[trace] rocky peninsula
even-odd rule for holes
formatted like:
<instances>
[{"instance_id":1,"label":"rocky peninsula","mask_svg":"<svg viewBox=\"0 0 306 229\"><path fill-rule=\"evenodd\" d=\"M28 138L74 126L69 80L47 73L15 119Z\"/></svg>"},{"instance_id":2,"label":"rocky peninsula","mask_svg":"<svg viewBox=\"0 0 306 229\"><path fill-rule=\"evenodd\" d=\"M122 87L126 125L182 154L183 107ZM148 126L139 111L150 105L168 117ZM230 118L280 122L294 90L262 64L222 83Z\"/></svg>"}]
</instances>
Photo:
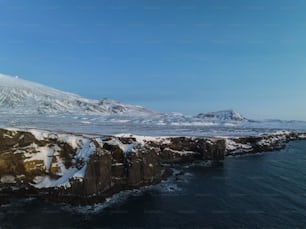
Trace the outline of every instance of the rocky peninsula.
<instances>
[{"instance_id":1,"label":"rocky peninsula","mask_svg":"<svg viewBox=\"0 0 306 229\"><path fill-rule=\"evenodd\" d=\"M103 136L85 135L70 133L60 133L38 130L0 129L0 203L5 201L12 197L35 197L57 202L63 202L75 205L83 205L103 202L107 198L120 191L139 188L143 186L157 184L172 174L170 165L186 164L203 161L222 163L226 156L247 154L279 150L285 147L287 141L306 139L306 134L301 132L280 131L268 135L235 137L228 138L224 137L179 137L173 136L153 137L122 134L113 136Z\"/></svg>"}]
</instances>

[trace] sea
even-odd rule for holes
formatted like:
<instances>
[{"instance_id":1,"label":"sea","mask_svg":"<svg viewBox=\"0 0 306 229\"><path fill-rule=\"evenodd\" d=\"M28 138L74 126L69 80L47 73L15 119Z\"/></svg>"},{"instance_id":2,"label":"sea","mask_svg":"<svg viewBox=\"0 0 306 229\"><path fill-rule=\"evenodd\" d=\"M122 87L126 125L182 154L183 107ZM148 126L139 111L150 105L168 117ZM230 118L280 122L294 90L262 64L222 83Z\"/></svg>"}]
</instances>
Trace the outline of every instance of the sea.
<instances>
[{"instance_id":1,"label":"sea","mask_svg":"<svg viewBox=\"0 0 306 229\"><path fill-rule=\"evenodd\" d=\"M175 167L173 176L160 184L144 188L140 190L135 190L119 193L105 203L92 206L73 207L68 205L50 203L35 199L15 199L0 207L0 228L72 228L185 228L306 228L306 141L289 142L286 148L280 151L233 157L227 157L222 165L217 166L205 163Z\"/></svg>"}]
</instances>

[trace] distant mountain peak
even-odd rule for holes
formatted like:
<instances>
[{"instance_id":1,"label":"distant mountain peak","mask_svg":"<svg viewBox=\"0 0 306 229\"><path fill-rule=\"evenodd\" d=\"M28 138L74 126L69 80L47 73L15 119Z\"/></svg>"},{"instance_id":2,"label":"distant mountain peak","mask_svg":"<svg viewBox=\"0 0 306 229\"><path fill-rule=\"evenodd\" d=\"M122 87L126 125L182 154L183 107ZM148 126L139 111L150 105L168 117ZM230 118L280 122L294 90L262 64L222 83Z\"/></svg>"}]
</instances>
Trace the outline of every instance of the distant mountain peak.
<instances>
[{"instance_id":1,"label":"distant mountain peak","mask_svg":"<svg viewBox=\"0 0 306 229\"><path fill-rule=\"evenodd\" d=\"M241 114L237 112L232 109L228 109L230 110L225 110L214 112L205 113L201 113L196 116L196 118L213 120L220 121L246 121L247 119L241 115Z\"/></svg>"}]
</instances>

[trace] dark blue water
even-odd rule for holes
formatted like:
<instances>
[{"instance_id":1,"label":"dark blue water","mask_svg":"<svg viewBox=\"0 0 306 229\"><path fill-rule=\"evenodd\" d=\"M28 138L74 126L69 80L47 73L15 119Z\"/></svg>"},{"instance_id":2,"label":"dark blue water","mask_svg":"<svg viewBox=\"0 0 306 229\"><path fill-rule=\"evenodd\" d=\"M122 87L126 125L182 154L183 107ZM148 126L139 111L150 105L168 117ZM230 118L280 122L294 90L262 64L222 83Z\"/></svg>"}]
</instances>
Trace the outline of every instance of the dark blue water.
<instances>
[{"instance_id":1,"label":"dark blue water","mask_svg":"<svg viewBox=\"0 0 306 229\"><path fill-rule=\"evenodd\" d=\"M223 167L214 168L202 166L194 166L187 168L182 168L184 175L153 188L148 188L140 192L133 193L116 203L110 205L99 211L90 211L86 214L64 206L45 203L38 200L16 200L11 204L1 207L0 214L0 228L306 228L306 141L290 142L285 150L236 158L227 158Z\"/></svg>"}]
</instances>

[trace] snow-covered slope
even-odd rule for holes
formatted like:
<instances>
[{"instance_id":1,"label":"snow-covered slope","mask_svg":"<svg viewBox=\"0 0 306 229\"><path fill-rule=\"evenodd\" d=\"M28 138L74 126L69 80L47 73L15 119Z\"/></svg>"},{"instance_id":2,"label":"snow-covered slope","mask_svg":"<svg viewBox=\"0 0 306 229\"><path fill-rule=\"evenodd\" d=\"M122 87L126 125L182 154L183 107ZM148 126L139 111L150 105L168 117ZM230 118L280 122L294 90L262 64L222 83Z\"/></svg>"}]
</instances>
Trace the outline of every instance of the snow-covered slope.
<instances>
[{"instance_id":1,"label":"snow-covered slope","mask_svg":"<svg viewBox=\"0 0 306 229\"><path fill-rule=\"evenodd\" d=\"M202 113L197 115L196 118L207 120L216 121L246 121L247 119L237 112L233 110L223 110L225 111L221 111L206 113Z\"/></svg>"},{"instance_id":2,"label":"snow-covered slope","mask_svg":"<svg viewBox=\"0 0 306 229\"><path fill-rule=\"evenodd\" d=\"M0 112L27 114L57 114L62 113L91 114L136 114L140 115L145 114L151 114L152 112L140 106L126 105L109 99L95 100L87 99L75 94L64 92L42 85L14 77L0 74Z\"/></svg>"}]
</instances>

